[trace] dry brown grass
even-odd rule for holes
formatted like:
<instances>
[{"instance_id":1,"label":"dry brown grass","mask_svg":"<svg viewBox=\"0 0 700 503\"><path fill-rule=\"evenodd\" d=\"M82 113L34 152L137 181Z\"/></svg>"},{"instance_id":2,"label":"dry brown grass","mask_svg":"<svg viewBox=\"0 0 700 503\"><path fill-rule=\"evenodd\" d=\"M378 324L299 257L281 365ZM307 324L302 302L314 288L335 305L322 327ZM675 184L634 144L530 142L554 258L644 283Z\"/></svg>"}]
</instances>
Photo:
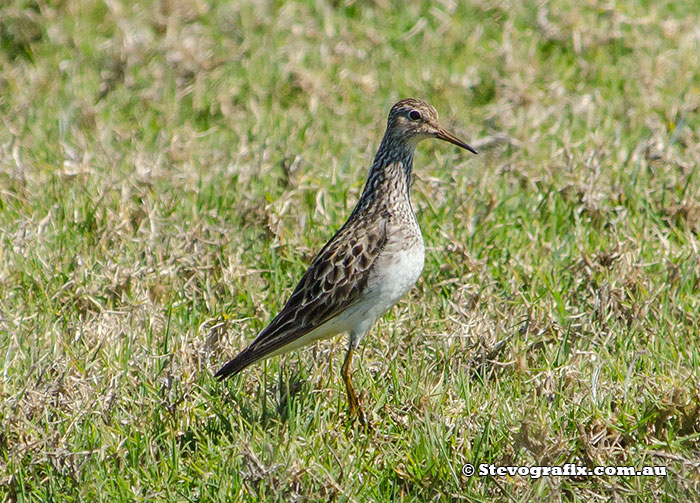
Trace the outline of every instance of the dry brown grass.
<instances>
[{"instance_id":1,"label":"dry brown grass","mask_svg":"<svg viewBox=\"0 0 700 503\"><path fill-rule=\"evenodd\" d=\"M689 2L543 2L524 5L507 1L410 3L205 2L190 0L139 2L53 2L17 0L0 8L0 477L1 501L495 501L648 501L693 499L700 491L700 386L699 131L698 9ZM374 429L367 433L346 422L342 385L337 377L341 343L333 341L254 367L228 385L217 384L210 373L251 339L279 308L319 246L341 224L357 199L392 101L410 95L427 98L453 127L482 151L478 159L465 159L445 145L423 145L416 159L414 201L428 246L425 273L415 289L368 335L354 380L363 390ZM667 465L668 477L464 478L459 472L464 462L503 464Z\"/></svg>"}]
</instances>

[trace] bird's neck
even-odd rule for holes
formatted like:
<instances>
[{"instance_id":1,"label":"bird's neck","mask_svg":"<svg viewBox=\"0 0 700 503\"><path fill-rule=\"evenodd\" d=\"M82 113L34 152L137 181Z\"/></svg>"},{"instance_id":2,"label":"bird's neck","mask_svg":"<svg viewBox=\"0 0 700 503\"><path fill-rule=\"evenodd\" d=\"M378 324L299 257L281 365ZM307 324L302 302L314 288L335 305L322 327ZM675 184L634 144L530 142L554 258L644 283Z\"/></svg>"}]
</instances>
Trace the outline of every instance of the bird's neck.
<instances>
[{"instance_id":1,"label":"bird's neck","mask_svg":"<svg viewBox=\"0 0 700 503\"><path fill-rule=\"evenodd\" d=\"M398 140L385 135L376 154L360 199L356 208L357 211L367 210L371 207L376 207L382 203L391 203L395 204L406 203L410 206L410 190L413 161L416 146L414 143Z\"/></svg>"}]
</instances>

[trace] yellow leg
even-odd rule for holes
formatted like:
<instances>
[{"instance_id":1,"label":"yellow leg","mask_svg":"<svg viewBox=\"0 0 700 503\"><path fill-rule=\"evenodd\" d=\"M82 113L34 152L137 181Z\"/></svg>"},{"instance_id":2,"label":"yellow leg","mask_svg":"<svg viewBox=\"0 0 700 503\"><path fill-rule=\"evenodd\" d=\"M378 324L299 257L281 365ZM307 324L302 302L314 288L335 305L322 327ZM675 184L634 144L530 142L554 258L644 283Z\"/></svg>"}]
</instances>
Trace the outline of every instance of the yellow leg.
<instances>
[{"instance_id":1,"label":"yellow leg","mask_svg":"<svg viewBox=\"0 0 700 503\"><path fill-rule=\"evenodd\" d=\"M341 370L341 374L345 383L348 397L349 413L350 417L357 417L362 425L365 425L364 412L355 392L351 379L351 363L354 350L351 346L347 352L346 357Z\"/></svg>"}]
</instances>

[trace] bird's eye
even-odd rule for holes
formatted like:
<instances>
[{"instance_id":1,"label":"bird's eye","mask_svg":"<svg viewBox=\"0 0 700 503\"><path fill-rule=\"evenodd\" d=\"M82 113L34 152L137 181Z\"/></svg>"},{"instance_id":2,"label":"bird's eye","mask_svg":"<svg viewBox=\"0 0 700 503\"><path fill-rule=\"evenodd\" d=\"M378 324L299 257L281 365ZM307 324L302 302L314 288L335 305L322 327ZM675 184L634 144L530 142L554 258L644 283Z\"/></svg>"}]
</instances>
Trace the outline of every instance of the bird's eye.
<instances>
[{"instance_id":1,"label":"bird's eye","mask_svg":"<svg viewBox=\"0 0 700 503\"><path fill-rule=\"evenodd\" d=\"M409 113L409 118L414 121L421 119L421 115L419 111L415 110L411 110Z\"/></svg>"}]
</instances>

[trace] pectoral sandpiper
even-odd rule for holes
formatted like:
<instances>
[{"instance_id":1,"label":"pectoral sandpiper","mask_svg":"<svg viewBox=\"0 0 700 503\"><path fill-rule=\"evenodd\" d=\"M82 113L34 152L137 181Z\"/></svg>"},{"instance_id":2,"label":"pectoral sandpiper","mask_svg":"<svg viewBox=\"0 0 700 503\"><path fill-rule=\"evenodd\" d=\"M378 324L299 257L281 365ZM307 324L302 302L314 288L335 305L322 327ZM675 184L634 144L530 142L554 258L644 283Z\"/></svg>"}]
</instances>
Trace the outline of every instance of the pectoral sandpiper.
<instances>
[{"instance_id":1,"label":"pectoral sandpiper","mask_svg":"<svg viewBox=\"0 0 700 503\"><path fill-rule=\"evenodd\" d=\"M288 352L317 340L345 332L349 333L349 344L341 372L347 391L350 416L357 416L364 424L364 414L351 381L351 361L358 344L374 323L414 286L424 267L424 245L420 229L411 204L410 193L413 159L417 144L425 138L439 138L476 154L476 150L439 125L437 111L430 105L417 99L404 99L395 104L389 113L387 129L377 152L360 199L347 221L321 250L311 264L281 311L252 343L215 374L220 379L235 375L251 364L271 356Z\"/></svg>"}]
</instances>

